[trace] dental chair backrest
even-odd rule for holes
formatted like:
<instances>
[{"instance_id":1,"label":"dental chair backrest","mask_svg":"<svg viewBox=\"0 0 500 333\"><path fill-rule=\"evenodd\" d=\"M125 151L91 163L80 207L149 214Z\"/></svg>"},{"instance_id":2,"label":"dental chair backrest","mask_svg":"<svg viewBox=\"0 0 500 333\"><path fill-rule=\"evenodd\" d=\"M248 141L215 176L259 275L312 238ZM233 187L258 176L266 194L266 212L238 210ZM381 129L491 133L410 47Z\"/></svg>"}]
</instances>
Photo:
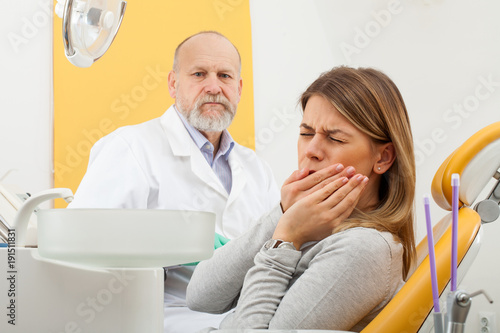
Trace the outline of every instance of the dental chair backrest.
<instances>
[{"instance_id":1,"label":"dental chair backrest","mask_svg":"<svg viewBox=\"0 0 500 333\"><path fill-rule=\"evenodd\" d=\"M482 201L476 206L481 214L481 206L487 207L483 220L492 220L499 211L498 204L500 200L500 175L498 171L500 167L500 121L478 131L450 155L439 168L433 180L432 187L432 194L435 201L441 208L451 211L452 190L451 183L451 174L456 173L460 174L458 243L459 281L469 267L463 267L472 261L478 251L479 241L478 233L481 227L481 216L470 207L476 202L480 193L494 181L495 183L486 204ZM367 327L361 333L419 332L424 322L433 309L433 304L427 242L425 237L417 247L416 267L406 283L391 301ZM436 266L438 279L438 284L441 297L446 297L444 291L450 280L451 274L451 212L435 225L433 230L435 245ZM491 201L496 202L496 206Z\"/></svg>"}]
</instances>

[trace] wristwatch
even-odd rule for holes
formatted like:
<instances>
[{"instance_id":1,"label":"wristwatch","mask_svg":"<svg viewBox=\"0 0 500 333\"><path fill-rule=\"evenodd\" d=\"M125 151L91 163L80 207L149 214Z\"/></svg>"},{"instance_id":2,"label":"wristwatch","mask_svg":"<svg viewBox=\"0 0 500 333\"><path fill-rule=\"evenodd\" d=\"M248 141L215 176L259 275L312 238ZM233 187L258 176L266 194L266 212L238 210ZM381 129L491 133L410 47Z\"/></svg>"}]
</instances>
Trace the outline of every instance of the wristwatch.
<instances>
[{"instance_id":1,"label":"wristwatch","mask_svg":"<svg viewBox=\"0 0 500 333\"><path fill-rule=\"evenodd\" d=\"M283 248L297 251L296 247L294 246L292 242L287 242L282 240L276 239L270 239L264 244L264 248L266 249L277 248Z\"/></svg>"}]
</instances>

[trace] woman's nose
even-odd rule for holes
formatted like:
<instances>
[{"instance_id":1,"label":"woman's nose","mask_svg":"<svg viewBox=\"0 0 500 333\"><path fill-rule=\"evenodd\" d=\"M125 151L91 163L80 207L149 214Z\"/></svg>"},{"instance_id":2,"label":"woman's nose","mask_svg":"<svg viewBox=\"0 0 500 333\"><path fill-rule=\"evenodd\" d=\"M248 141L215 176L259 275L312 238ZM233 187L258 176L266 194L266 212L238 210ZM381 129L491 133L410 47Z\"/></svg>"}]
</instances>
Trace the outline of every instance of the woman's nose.
<instances>
[{"instance_id":1,"label":"woman's nose","mask_svg":"<svg viewBox=\"0 0 500 333\"><path fill-rule=\"evenodd\" d=\"M207 94L210 94L215 95L220 93L221 91L220 83L219 79L216 74L208 74L205 80L205 85L204 89Z\"/></svg>"},{"instance_id":2,"label":"woman's nose","mask_svg":"<svg viewBox=\"0 0 500 333\"><path fill-rule=\"evenodd\" d=\"M306 150L306 157L314 160L321 161L323 160L325 156L324 154L324 150L321 143L321 140L318 135L315 135L309 142L307 145Z\"/></svg>"}]
</instances>

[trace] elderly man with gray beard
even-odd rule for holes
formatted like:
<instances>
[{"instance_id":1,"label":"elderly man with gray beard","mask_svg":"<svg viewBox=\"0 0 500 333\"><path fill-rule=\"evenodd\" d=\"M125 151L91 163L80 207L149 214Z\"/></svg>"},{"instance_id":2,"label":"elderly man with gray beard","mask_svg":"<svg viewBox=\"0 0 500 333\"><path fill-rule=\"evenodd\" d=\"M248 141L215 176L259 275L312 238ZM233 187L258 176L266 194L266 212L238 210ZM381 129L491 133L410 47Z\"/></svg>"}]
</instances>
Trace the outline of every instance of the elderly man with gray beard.
<instances>
[{"instance_id":1,"label":"elderly man with gray beard","mask_svg":"<svg viewBox=\"0 0 500 333\"><path fill-rule=\"evenodd\" d=\"M249 228L263 215L279 204L280 196L270 168L251 150L236 143L227 130L235 114L242 93L241 60L238 50L227 38L215 31L204 31L189 37L178 46L175 52L173 68L168 77L168 89L175 102L161 117L136 125L122 127L98 141L92 149L87 171L69 208L123 208L193 210L214 212L216 216L216 233L230 239L239 235ZM193 271L193 266L166 267L164 312L165 316L165 333L184 333L195 332L207 326L217 327L223 316L196 312L187 309L185 298L186 288Z\"/></svg>"}]
</instances>

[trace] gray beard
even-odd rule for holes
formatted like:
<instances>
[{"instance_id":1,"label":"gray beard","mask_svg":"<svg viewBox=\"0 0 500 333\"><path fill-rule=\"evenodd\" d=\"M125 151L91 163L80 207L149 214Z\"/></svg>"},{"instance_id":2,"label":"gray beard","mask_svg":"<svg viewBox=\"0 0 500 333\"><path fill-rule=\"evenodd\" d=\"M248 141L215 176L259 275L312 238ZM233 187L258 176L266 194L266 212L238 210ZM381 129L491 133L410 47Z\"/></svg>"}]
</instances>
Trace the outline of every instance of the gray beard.
<instances>
[{"instance_id":1,"label":"gray beard","mask_svg":"<svg viewBox=\"0 0 500 333\"><path fill-rule=\"evenodd\" d=\"M233 107L225 97L220 95L205 95L197 100L195 105L192 110L186 112L182 101L177 101L177 106L180 112L191 126L201 131L210 132L220 132L226 129L231 123L235 114L235 110ZM204 116L201 107L203 104L209 102L213 102L220 103L225 107L221 115L216 117L210 116Z\"/></svg>"}]
</instances>

